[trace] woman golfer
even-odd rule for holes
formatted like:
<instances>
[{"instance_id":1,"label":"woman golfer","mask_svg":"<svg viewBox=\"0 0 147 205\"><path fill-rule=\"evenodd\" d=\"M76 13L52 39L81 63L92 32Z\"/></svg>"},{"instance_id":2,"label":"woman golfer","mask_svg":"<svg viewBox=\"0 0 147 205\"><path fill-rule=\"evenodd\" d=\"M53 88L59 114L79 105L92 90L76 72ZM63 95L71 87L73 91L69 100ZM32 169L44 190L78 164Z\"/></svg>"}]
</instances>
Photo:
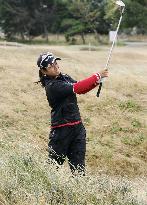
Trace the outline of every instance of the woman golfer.
<instances>
[{"instance_id":1,"label":"woman golfer","mask_svg":"<svg viewBox=\"0 0 147 205\"><path fill-rule=\"evenodd\" d=\"M85 163L86 141L86 132L81 120L79 109L77 102L76 94L84 94L88 92L97 86L100 82L101 78L108 77L108 71L104 70L94 74L86 79L79 81L74 80L68 75L61 73L57 64L57 60L62 60L59 58L54 56L50 53L47 53L40 55L37 61L37 64L39 68L39 72L40 82L43 87L45 87L47 99L50 107L51 107L51 130L49 136L49 159L55 160L59 165L62 165L66 157L68 158L69 165L73 174L76 170L80 173L84 175L85 171Z\"/></svg>"}]
</instances>

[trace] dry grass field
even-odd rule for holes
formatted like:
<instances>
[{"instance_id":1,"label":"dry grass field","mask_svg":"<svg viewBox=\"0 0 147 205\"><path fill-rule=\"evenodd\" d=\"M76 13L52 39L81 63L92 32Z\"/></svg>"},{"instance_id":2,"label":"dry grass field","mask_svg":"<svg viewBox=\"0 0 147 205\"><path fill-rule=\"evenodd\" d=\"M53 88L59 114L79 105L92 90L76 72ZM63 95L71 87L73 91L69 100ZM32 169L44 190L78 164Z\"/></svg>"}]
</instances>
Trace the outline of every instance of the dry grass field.
<instances>
[{"instance_id":1,"label":"dry grass field","mask_svg":"<svg viewBox=\"0 0 147 205\"><path fill-rule=\"evenodd\" d=\"M96 96L97 88L87 94L78 96L78 100L82 118L87 131L87 149L86 160L87 176L83 178L72 178L67 163L57 171L55 167L51 167L46 163L48 154L47 149L48 137L50 122L50 112L44 90L34 82L38 80L38 70L36 66L36 60L39 54L45 51L50 51L63 59L59 64L62 71L69 74L78 80L83 79L98 71L104 67L109 49L108 47L95 47L89 52L85 46L32 46L15 44L5 46L1 44L0 49L0 154L0 165L1 169L0 190L0 205L16 204L23 205L45 205L49 204L82 205L147 205L147 131L146 127L147 123L147 47L116 47L113 54L110 67L110 76L105 82L99 99Z\"/></svg>"}]
</instances>

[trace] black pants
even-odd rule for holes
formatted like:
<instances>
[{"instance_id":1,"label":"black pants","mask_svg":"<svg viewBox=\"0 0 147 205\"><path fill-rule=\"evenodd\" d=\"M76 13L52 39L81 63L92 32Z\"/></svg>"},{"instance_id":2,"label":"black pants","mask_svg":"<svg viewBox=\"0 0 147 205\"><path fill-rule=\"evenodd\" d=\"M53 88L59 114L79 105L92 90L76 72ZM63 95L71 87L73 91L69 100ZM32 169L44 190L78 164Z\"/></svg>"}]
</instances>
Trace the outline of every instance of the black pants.
<instances>
[{"instance_id":1,"label":"black pants","mask_svg":"<svg viewBox=\"0 0 147 205\"><path fill-rule=\"evenodd\" d=\"M49 158L53 159L60 165L62 165L64 163L66 156L68 159L69 165L72 172L73 174L76 170L80 173L84 174L85 166L85 162L86 142L86 132L84 127L82 123L80 123L80 124L72 126L68 126L52 129L49 136Z\"/></svg>"}]
</instances>

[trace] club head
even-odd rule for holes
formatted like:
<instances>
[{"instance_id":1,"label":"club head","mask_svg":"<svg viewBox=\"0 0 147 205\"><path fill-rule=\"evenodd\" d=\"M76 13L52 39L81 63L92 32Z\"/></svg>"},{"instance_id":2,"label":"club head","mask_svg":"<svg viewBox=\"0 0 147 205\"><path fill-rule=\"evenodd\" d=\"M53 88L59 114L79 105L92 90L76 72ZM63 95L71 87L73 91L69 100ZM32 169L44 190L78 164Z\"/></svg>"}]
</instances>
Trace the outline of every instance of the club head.
<instances>
[{"instance_id":1,"label":"club head","mask_svg":"<svg viewBox=\"0 0 147 205\"><path fill-rule=\"evenodd\" d=\"M120 0L119 0L115 2L117 3L116 4L121 7L125 7L125 4Z\"/></svg>"}]
</instances>

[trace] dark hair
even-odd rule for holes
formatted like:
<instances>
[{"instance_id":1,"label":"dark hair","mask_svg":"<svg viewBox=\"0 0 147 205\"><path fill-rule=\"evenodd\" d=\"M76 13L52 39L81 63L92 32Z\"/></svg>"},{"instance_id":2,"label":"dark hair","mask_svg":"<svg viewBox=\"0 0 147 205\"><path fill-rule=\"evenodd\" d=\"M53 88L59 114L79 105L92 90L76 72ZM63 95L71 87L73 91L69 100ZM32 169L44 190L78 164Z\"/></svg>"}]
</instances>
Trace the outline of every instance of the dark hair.
<instances>
[{"instance_id":1,"label":"dark hair","mask_svg":"<svg viewBox=\"0 0 147 205\"><path fill-rule=\"evenodd\" d=\"M42 72L40 68L39 70L39 80L40 81L34 82L38 84L39 82L44 89L45 86L45 76ZM45 70L47 69L45 68L41 68Z\"/></svg>"}]
</instances>

